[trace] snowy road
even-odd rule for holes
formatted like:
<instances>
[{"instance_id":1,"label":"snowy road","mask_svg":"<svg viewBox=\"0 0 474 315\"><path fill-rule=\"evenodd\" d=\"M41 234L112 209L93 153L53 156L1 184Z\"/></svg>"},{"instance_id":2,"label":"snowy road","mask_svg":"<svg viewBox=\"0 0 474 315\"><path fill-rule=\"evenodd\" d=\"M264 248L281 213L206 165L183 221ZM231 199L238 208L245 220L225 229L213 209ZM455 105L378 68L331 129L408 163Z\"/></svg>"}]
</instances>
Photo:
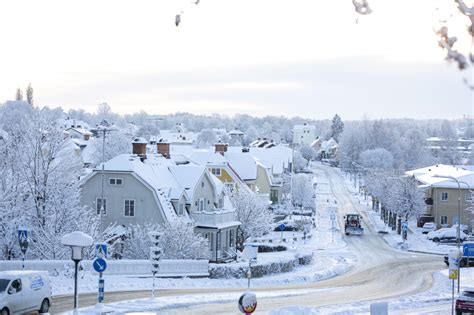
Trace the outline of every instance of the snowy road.
<instances>
[{"instance_id":1,"label":"snowy road","mask_svg":"<svg viewBox=\"0 0 474 315\"><path fill-rule=\"evenodd\" d=\"M265 314L272 310L291 305L324 306L409 296L431 288L433 284L433 273L446 267L438 257L427 255L408 253L396 250L386 245L382 238L368 225L364 223L365 232L363 236L351 236L345 237L349 248L357 257L357 264L350 272L328 280L292 285L260 287L253 289L259 298L258 305L258 314ZM203 305L197 301L193 304L182 304L183 308L176 309L166 308L162 309L159 313L180 314L238 314L235 296L242 292L242 289L205 288L197 289L186 289L160 290L160 297L185 295L189 296L204 295L210 296L215 295L215 299L202 297L202 301L210 304ZM337 170L326 166L317 166L318 173L326 174L318 180L327 182L330 187L332 201L337 200L339 223L343 227L343 216L348 213L358 212L363 215L358 204L354 203L344 183L344 179ZM107 293L107 302L144 298L149 297L149 291ZM71 299L58 297L54 301L53 313L71 309ZM96 297L95 293L81 296L81 305L95 305ZM363 221L368 222L366 216Z\"/></svg>"}]
</instances>

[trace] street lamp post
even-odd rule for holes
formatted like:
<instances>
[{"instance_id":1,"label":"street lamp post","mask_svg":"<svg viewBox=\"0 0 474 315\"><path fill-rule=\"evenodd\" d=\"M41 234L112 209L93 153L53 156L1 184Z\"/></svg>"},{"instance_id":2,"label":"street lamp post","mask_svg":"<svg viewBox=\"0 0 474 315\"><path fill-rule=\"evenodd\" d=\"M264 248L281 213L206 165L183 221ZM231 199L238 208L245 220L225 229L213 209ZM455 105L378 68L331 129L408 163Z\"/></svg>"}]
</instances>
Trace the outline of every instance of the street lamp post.
<instances>
[{"instance_id":1,"label":"street lamp post","mask_svg":"<svg viewBox=\"0 0 474 315\"><path fill-rule=\"evenodd\" d=\"M440 178L444 178L452 180L456 182L458 187L458 213L457 234L457 247L459 253L460 251L460 238L461 216L461 183L464 184L470 189L470 185L466 182L460 181L455 177L448 175L442 175L436 174L432 177ZM458 276L457 291L459 294L460 290L460 267L458 264Z\"/></svg>"},{"instance_id":2,"label":"street lamp post","mask_svg":"<svg viewBox=\"0 0 474 315\"><path fill-rule=\"evenodd\" d=\"M71 247L72 253L71 258L75 264L74 287L74 309L76 310L78 307L78 291L77 287L78 277L78 267L79 263L83 258L83 251L84 247L92 246L93 241L92 237L84 233L79 231L74 232L70 233L63 236L61 241L63 245Z\"/></svg>"}]
</instances>

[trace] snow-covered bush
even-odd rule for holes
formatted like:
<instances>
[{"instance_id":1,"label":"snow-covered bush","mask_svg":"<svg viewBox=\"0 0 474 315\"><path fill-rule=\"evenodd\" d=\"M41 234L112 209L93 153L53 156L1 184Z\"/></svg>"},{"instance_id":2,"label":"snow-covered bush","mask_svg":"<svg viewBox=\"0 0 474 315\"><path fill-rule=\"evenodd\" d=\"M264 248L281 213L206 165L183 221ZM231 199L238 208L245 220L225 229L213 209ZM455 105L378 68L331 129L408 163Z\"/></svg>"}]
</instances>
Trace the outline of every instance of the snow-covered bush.
<instances>
[{"instance_id":1,"label":"snow-covered bush","mask_svg":"<svg viewBox=\"0 0 474 315\"><path fill-rule=\"evenodd\" d=\"M312 180L310 175L306 174L294 174L292 182L292 201L293 205L302 208L311 209L315 209L315 204L313 196L315 192L312 185Z\"/></svg>"},{"instance_id":2,"label":"snow-covered bush","mask_svg":"<svg viewBox=\"0 0 474 315\"><path fill-rule=\"evenodd\" d=\"M127 238L124 242L124 258L131 259L148 259L151 245L151 241L149 236L150 232L155 231L161 232L160 245L163 251L163 259L209 259L210 255L210 247L207 239L200 235L194 232L193 224L181 218L174 218L173 221L166 223L162 226L154 224L146 224L145 226L135 225L131 225L129 229L129 234Z\"/></svg>"}]
</instances>

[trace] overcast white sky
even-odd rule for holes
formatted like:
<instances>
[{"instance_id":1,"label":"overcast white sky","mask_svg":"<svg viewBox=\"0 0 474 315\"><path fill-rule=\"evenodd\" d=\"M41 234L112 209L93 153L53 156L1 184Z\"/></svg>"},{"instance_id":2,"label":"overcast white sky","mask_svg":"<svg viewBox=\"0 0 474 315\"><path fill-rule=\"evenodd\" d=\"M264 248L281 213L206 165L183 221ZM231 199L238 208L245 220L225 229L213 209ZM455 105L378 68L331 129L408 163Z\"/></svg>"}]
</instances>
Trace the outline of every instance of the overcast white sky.
<instances>
[{"instance_id":1,"label":"overcast white sky","mask_svg":"<svg viewBox=\"0 0 474 315\"><path fill-rule=\"evenodd\" d=\"M455 2L447 0L370 0L374 13L368 17L355 14L351 0L202 0L198 7L185 0L142 0L138 1L100 0L65 1L61 0L17 0L0 2L0 37L2 45L0 63L0 102L13 98L16 88L34 84L36 104L95 111L99 103L107 101L114 111L129 113L144 110L154 115L182 111L203 114L219 113L224 114L247 113L253 115L276 115L330 118L337 112L345 119L358 119L365 115L371 118L409 117L418 118L454 118L473 114L473 95L462 83L463 73L444 62L444 52L438 48L432 29L436 22L435 9L438 4ZM174 27L174 17L180 10L184 11L181 26Z\"/></svg>"}]
</instances>

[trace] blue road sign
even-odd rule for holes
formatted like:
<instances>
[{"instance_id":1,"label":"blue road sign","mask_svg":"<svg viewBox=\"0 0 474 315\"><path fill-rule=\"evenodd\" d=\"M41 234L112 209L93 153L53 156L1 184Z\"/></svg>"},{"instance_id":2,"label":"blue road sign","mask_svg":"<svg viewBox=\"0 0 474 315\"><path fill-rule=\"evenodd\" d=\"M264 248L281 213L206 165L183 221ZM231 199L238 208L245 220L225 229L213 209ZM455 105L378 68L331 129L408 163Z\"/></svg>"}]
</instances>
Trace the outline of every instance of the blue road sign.
<instances>
[{"instance_id":1,"label":"blue road sign","mask_svg":"<svg viewBox=\"0 0 474 315\"><path fill-rule=\"evenodd\" d=\"M280 231L284 231L286 227L285 224L284 225L283 223L278 226L278 227Z\"/></svg>"},{"instance_id":2,"label":"blue road sign","mask_svg":"<svg viewBox=\"0 0 474 315\"><path fill-rule=\"evenodd\" d=\"M96 246L96 256L100 258L106 258L107 256L107 244L105 243L97 243Z\"/></svg>"},{"instance_id":3,"label":"blue road sign","mask_svg":"<svg viewBox=\"0 0 474 315\"><path fill-rule=\"evenodd\" d=\"M472 257L474 257L474 243L465 243L463 246L463 256Z\"/></svg>"},{"instance_id":4,"label":"blue road sign","mask_svg":"<svg viewBox=\"0 0 474 315\"><path fill-rule=\"evenodd\" d=\"M408 225L405 221L403 224L402 222L402 229L403 231L407 231L408 229Z\"/></svg>"},{"instance_id":5,"label":"blue road sign","mask_svg":"<svg viewBox=\"0 0 474 315\"><path fill-rule=\"evenodd\" d=\"M19 229L18 232L18 238L20 242L24 242L27 241L27 237L28 231L24 229Z\"/></svg>"},{"instance_id":6,"label":"blue road sign","mask_svg":"<svg viewBox=\"0 0 474 315\"><path fill-rule=\"evenodd\" d=\"M105 271L107 267L107 264L105 259L101 258L96 258L93 262L93 267L95 271L100 273Z\"/></svg>"}]
</instances>

